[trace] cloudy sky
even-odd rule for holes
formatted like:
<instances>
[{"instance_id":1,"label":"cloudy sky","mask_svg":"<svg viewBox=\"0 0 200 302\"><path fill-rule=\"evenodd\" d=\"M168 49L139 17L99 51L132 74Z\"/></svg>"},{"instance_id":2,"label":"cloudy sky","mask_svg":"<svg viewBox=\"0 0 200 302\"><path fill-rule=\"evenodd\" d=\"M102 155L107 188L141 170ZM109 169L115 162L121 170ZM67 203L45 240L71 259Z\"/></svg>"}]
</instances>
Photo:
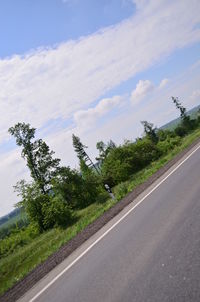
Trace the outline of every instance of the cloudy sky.
<instances>
[{"instance_id":1,"label":"cloudy sky","mask_svg":"<svg viewBox=\"0 0 200 302\"><path fill-rule=\"evenodd\" d=\"M94 160L96 153L96 142L102 140L106 142L111 139L120 145L125 139L133 139L141 135L143 131L140 121L145 120L152 122L158 127L177 117L178 113L171 102L171 96L178 96L188 110L200 103L200 0L63 0L1 0L0 5L0 192L0 216L10 212L18 199L12 188L18 180L29 177L25 163L20 157L20 148L16 147L15 142L8 134L8 128L18 122L26 122L37 128L37 136L45 140L61 159L63 164L77 167L77 161L72 146L71 137L73 133L79 135L83 143L89 146L88 152Z\"/></svg>"}]
</instances>

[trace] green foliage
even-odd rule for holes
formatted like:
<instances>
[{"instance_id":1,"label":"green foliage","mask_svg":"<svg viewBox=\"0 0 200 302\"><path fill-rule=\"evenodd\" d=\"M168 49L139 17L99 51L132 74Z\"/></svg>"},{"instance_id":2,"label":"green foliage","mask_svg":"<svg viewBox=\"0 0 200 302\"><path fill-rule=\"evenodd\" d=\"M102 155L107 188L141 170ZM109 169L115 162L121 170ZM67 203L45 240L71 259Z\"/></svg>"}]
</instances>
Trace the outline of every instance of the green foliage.
<instances>
[{"instance_id":1,"label":"green foliage","mask_svg":"<svg viewBox=\"0 0 200 302\"><path fill-rule=\"evenodd\" d=\"M22 180L18 182L14 188L15 188L15 190L21 198L21 200L18 204L19 207L23 206L26 212L28 217L31 222L37 223L38 227L40 231L44 230L43 219L44 219L42 210L43 204L44 203L49 201L49 196L46 194L42 194L40 190L40 188L38 184L33 182L32 183L28 183L23 180Z\"/></svg>"},{"instance_id":2,"label":"green foliage","mask_svg":"<svg viewBox=\"0 0 200 302\"><path fill-rule=\"evenodd\" d=\"M84 160L87 155L85 151L85 148L87 148L87 146L83 145L78 136L75 136L73 133L72 137L72 141L74 149L77 154L77 156L79 159L80 160Z\"/></svg>"},{"instance_id":3,"label":"green foliage","mask_svg":"<svg viewBox=\"0 0 200 302\"><path fill-rule=\"evenodd\" d=\"M198 118L196 119L191 119L191 117L190 116L186 114L186 108L184 108L177 98L172 97L172 99L174 103L176 106L176 108L180 110L180 114L181 122L174 130L176 134L177 135L181 137L182 137L189 133L189 131L196 129L198 126Z\"/></svg>"},{"instance_id":4,"label":"green foliage","mask_svg":"<svg viewBox=\"0 0 200 302\"><path fill-rule=\"evenodd\" d=\"M178 135L180 137L184 137L187 133L187 129L181 125L178 125L175 129L174 131L176 135Z\"/></svg>"},{"instance_id":5,"label":"green foliage","mask_svg":"<svg viewBox=\"0 0 200 302\"><path fill-rule=\"evenodd\" d=\"M26 156L30 151L31 153L31 140L34 138L35 134L35 128L31 128L30 125L31 124L19 123L14 126L15 127L10 127L8 131L8 132L16 138L16 144L19 146L23 146L22 156Z\"/></svg>"},{"instance_id":6,"label":"green foliage","mask_svg":"<svg viewBox=\"0 0 200 302\"><path fill-rule=\"evenodd\" d=\"M85 198L84 194L85 190L83 178L81 176L76 170L73 170L68 167L62 167L59 174L52 180L53 187L52 189L55 195L55 196L60 195L61 195L64 200L65 200L66 204L72 208L74 208L78 207L83 203L84 205L85 201L84 198Z\"/></svg>"},{"instance_id":7,"label":"green foliage","mask_svg":"<svg viewBox=\"0 0 200 302\"><path fill-rule=\"evenodd\" d=\"M52 188L53 194L57 195L61 195L62 197L69 206L74 209L77 208L82 208L96 201L101 190L102 190L101 185L101 181L98 175L94 173L94 171L85 164L84 160L81 160L81 174L76 171L71 169L68 167L62 167L59 174L53 179L52 184Z\"/></svg>"},{"instance_id":8,"label":"green foliage","mask_svg":"<svg viewBox=\"0 0 200 302\"><path fill-rule=\"evenodd\" d=\"M174 136L176 137L168 137L164 140L159 141L157 145L158 149L160 150L162 155L164 155L168 153L168 152L172 150L181 143L181 138L178 136Z\"/></svg>"},{"instance_id":9,"label":"green foliage","mask_svg":"<svg viewBox=\"0 0 200 302\"><path fill-rule=\"evenodd\" d=\"M153 124L146 121L141 121L141 122L144 127L144 131L146 135L152 142L156 144L158 141L158 137L156 131L157 133L157 128L155 128L157 127L153 128Z\"/></svg>"},{"instance_id":10,"label":"green foliage","mask_svg":"<svg viewBox=\"0 0 200 302\"><path fill-rule=\"evenodd\" d=\"M87 148L87 146L83 145L81 142L79 137L73 134L72 137L73 146L76 153L77 153L77 157L78 157L80 162L83 161L86 163L87 161L87 166L90 167L92 167L99 175L100 173L100 172L97 166L95 165L94 164L87 153L85 152L85 148Z\"/></svg>"},{"instance_id":11,"label":"green foliage","mask_svg":"<svg viewBox=\"0 0 200 302\"><path fill-rule=\"evenodd\" d=\"M55 159L53 158L54 152L50 151L49 147L43 140L39 139L34 142L33 145L34 152L33 153L33 160L36 166L37 173L38 175L38 179L33 179L38 182L40 186L41 186L45 189L45 193L49 191L51 179L59 172L59 167L60 159Z\"/></svg>"},{"instance_id":12,"label":"green foliage","mask_svg":"<svg viewBox=\"0 0 200 302\"><path fill-rule=\"evenodd\" d=\"M183 121L187 116L186 113L186 108L183 107L181 103L177 97L173 97L172 95L172 100L176 107L180 112L180 116Z\"/></svg>"},{"instance_id":13,"label":"green foliage","mask_svg":"<svg viewBox=\"0 0 200 302\"><path fill-rule=\"evenodd\" d=\"M111 152L107 158L105 160L102 166L102 176L104 183L106 183L111 187L122 181L126 180L131 173L131 164L129 159L131 154L127 152L125 153L130 156L125 160L123 160L125 152L124 151L123 147L119 146L115 151Z\"/></svg>"},{"instance_id":14,"label":"green foliage","mask_svg":"<svg viewBox=\"0 0 200 302\"><path fill-rule=\"evenodd\" d=\"M48 203L44 203L42 209L44 217L43 222L44 228L47 229L54 227L54 226L65 227L71 222L72 217L72 213L70 208L65 201L61 195L56 195L55 197L51 198L50 199Z\"/></svg>"},{"instance_id":15,"label":"green foliage","mask_svg":"<svg viewBox=\"0 0 200 302\"><path fill-rule=\"evenodd\" d=\"M118 201L122 199L123 197L127 195L128 191L128 184L130 183L126 182L123 182L119 184L115 187L114 194L115 196Z\"/></svg>"},{"instance_id":16,"label":"green foliage","mask_svg":"<svg viewBox=\"0 0 200 302\"><path fill-rule=\"evenodd\" d=\"M102 173L104 181L111 186L115 185L119 183L128 179L130 175L134 174L136 172L152 161L156 159L160 156L160 151L153 142L146 138L139 140L134 143L127 143L112 150L108 156L105 160L102 167Z\"/></svg>"},{"instance_id":17,"label":"green foliage","mask_svg":"<svg viewBox=\"0 0 200 302\"><path fill-rule=\"evenodd\" d=\"M19 182L15 188L18 193L22 199L20 203L25 209L31 223L36 224L40 232L54 226L62 226L67 225L70 219L71 213L68 204L63 200L62 196L56 195L58 196L53 196L50 194L41 194L39 187L36 183L32 183L28 184L24 180ZM65 221L64 215L66 215L66 219ZM60 216L58 215L60 211Z\"/></svg>"},{"instance_id":18,"label":"green foliage","mask_svg":"<svg viewBox=\"0 0 200 302\"><path fill-rule=\"evenodd\" d=\"M21 247L27 244L32 241L32 239L36 238L39 234L38 228L33 224L32 224L24 228L20 229L22 230L16 229L10 234L10 236L5 238L0 241L0 257L4 257L8 255L9 254L10 254L17 250L16 249Z\"/></svg>"},{"instance_id":19,"label":"green foliage","mask_svg":"<svg viewBox=\"0 0 200 302\"><path fill-rule=\"evenodd\" d=\"M168 130L159 129L157 132L158 140L160 141L164 141L169 139L172 138L176 137L176 136L175 132L167 129Z\"/></svg>"},{"instance_id":20,"label":"green foliage","mask_svg":"<svg viewBox=\"0 0 200 302\"><path fill-rule=\"evenodd\" d=\"M16 144L23 147L21 155L27 161L27 165L30 171L31 175L33 179L39 186L43 194L48 191L50 182L53 176L57 173L60 159L53 159L54 152L50 150L48 146L44 141L40 139L33 142L32 141L35 135L35 128L31 128L29 124L22 123L18 123L13 127L9 128L9 133L16 138Z\"/></svg>"},{"instance_id":21,"label":"green foliage","mask_svg":"<svg viewBox=\"0 0 200 302\"><path fill-rule=\"evenodd\" d=\"M96 160L100 162L101 163L103 162L108 155L111 150L115 148L116 148L116 144L111 140L106 144L102 141L97 142L96 147L99 152L99 156L95 158L97 159Z\"/></svg>"},{"instance_id":22,"label":"green foliage","mask_svg":"<svg viewBox=\"0 0 200 302\"><path fill-rule=\"evenodd\" d=\"M0 228L0 240L3 239L8 236L17 229L20 229L24 227L28 226L29 222L27 218L26 219L24 218L20 218L22 219L18 219L15 223L10 223Z\"/></svg>"},{"instance_id":23,"label":"green foliage","mask_svg":"<svg viewBox=\"0 0 200 302\"><path fill-rule=\"evenodd\" d=\"M82 161L80 162L80 166L83 182L83 191L84 195L82 200L82 206L86 206L98 200L98 196L104 192L104 189L102 183L102 178L90 168L86 165L84 161Z\"/></svg>"}]
</instances>

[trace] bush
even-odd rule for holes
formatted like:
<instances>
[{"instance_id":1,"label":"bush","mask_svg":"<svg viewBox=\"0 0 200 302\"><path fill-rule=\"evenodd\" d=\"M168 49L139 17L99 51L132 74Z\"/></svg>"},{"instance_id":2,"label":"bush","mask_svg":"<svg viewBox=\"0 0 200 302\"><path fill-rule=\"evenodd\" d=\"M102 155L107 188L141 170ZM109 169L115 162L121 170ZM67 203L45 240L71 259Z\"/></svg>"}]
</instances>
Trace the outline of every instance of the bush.
<instances>
[{"instance_id":1,"label":"bush","mask_svg":"<svg viewBox=\"0 0 200 302\"><path fill-rule=\"evenodd\" d=\"M163 155L166 154L175 147L179 145L181 141L181 138L178 136L177 136L173 138L169 138L164 141L160 141L157 145L158 148Z\"/></svg>"},{"instance_id":2,"label":"bush","mask_svg":"<svg viewBox=\"0 0 200 302\"><path fill-rule=\"evenodd\" d=\"M54 178L53 183L53 187L52 189L55 196L60 194L65 201L72 209L77 208L82 208L96 201L100 192L103 190L100 177L97 175L90 169L85 165L85 167L82 166L81 174L75 170L71 170L68 166L67 168L63 167L57 178Z\"/></svg>"},{"instance_id":3,"label":"bush","mask_svg":"<svg viewBox=\"0 0 200 302\"><path fill-rule=\"evenodd\" d=\"M15 251L17 249L15 248L21 247L28 243L33 239L38 236L39 233L37 225L31 224L25 228L20 230L16 229L15 232L11 233L9 237L7 237L0 241L0 257L4 257L9 254Z\"/></svg>"},{"instance_id":4,"label":"bush","mask_svg":"<svg viewBox=\"0 0 200 302\"><path fill-rule=\"evenodd\" d=\"M111 151L108 156L105 160L102 166L102 173L104 181L108 183L111 186L115 185L128 179L130 175L131 175L138 171L147 165L152 161L156 160L161 154L160 150L159 150L155 144L145 137L144 139L138 140L134 143L127 143L124 145L116 148Z\"/></svg>"},{"instance_id":5,"label":"bush","mask_svg":"<svg viewBox=\"0 0 200 302\"><path fill-rule=\"evenodd\" d=\"M165 130L160 129L161 130L158 130L157 134L160 142L161 141L165 141L167 139L171 138L176 137L176 133L175 135L174 131L171 131L167 129Z\"/></svg>"},{"instance_id":6,"label":"bush","mask_svg":"<svg viewBox=\"0 0 200 302\"><path fill-rule=\"evenodd\" d=\"M176 135L182 137L186 135L187 133L187 131L185 127L181 126L177 126L174 131Z\"/></svg>"},{"instance_id":7,"label":"bush","mask_svg":"<svg viewBox=\"0 0 200 302\"><path fill-rule=\"evenodd\" d=\"M128 184L125 182L123 182L119 184L115 187L114 193L115 197L117 200L121 200L126 194L127 196L128 190Z\"/></svg>"},{"instance_id":8,"label":"bush","mask_svg":"<svg viewBox=\"0 0 200 302\"><path fill-rule=\"evenodd\" d=\"M43 216L43 225L45 229L48 229L54 227L54 226L65 227L70 223L72 216L71 210L61 195L60 196L56 196L50 199L49 203L44 203L42 208Z\"/></svg>"},{"instance_id":9,"label":"bush","mask_svg":"<svg viewBox=\"0 0 200 302\"><path fill-rule=\"evenodd\" d=\"M24 206L26 212L31 223L37 226L40 232L56 225L63 226L68 221L63 218L65 214L68 220L70 215L69 210L67 203L63 201L62 195L52 191L47 194L42 194L39 186L35 183L28 184L23 181L18 184L17 188L23 198L20 204Z\"/></svg>"}]
</instances>

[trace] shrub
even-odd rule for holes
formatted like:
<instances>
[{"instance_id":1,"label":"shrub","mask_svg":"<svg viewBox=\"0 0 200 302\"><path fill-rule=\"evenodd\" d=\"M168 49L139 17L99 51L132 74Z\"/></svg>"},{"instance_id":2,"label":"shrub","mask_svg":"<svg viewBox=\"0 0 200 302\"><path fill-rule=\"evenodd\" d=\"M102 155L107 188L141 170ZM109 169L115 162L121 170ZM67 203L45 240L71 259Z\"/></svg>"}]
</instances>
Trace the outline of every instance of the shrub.
<instances>
[{"instance_id":1,"label":"shrub","mask_svg":"<svg viewBox=\"0 0 200 302\"><path fill-rule=\"evenodd\" d=\"M180 136L181 137L185 136L187 133L187 131L185 127L181 126L177 126L174 131L176 135Z\"/></svg>"},{"instance_id":2,"label":"shrub","mask_svg":"<svg viewBox=\"0 0 200 302\"><path fill-rule=\"evenodd\" d=\"M85 168L82 167L81 174L76 171L77 170L72 170L68 167L63 167L61 172L59 173L58 177L53 179L53 187L52 189L55 196L60 194L65 201L72 209L77 208L82 208L96 201L99 194L103 189L102 188L101 180L99 176L95 174L92 170L85 166Z\"/></svg>"},{"instance_id":3,"label":"shrub","mask_svg":"<svg viewBox=\"0 0 200 302\"><path fill-rule=\"evenodd\" d=\"M115 185L128 179L130 175L138 171L156 159L162 154L155 144L145 137L144 139L138 140L134 143L127 143L124 145L113 149L105 160L102 166L102 173L104 181L108 183L111 186Z\"/></svg>"},{"instance_id":4,"label":"shrub","mask_svg":"<svg viewBox=\"0 0 200 302\"><path fill-rule=\"evenodd\" d=\"M43 224L45 229L48 229L55 226L64 227L65 227L70 223L72 216L71 210L61 195L51 198L48 203L44 203L42 208L43 216Z\"/></svg>"},{"instance_id":5,"label":"shrub","mask_svg":"<svg viewBox=\"0 0 200 302\"><path fill-rule=\"evenodd\" d=\"M178 136L175 137L169 138L164 141L160 141L157 145L158 148L163 155L167 153L175 147L179 145L181 141L181 138Z\"/></svg>"},{"instance_id":6,"label":"shrub","mask_svg":"<svg viewBox=\"0 0 200 302\"><path fill-rule=\"evenodd\" d=\"M174 131L171 131L167 129L166 130L160 129L161 130L158 130L157 134L160 142L161 141L165 141L167 139L174 137L176 137L176 133L175 135Z\"/></svg>"},{"instance_id":7,"label":"shrub","mask_svg":"<svg viewBox=\"0 0 200 302\"><path fill-rule=\"evenodd\" d=\"M33 239L38 236L39 233L37 225L31 224L24 229L18 230L17 229L7 237L0 241L0 257L3 257L15 251L17 249L15 248L21 247L28 243Z\"/></svg>"},{"instance_id":8,"label":"shrub","mask_svg":"<svg viewBox=\"0 0 200 302\"><path fill-rule=\"evenodd\" d=\"M119 184L115 187L114 193L117 200L121 200L126 194L127 196L128 190L128 184L125 182L123 182Z\"/></svg>"}]
</instances>

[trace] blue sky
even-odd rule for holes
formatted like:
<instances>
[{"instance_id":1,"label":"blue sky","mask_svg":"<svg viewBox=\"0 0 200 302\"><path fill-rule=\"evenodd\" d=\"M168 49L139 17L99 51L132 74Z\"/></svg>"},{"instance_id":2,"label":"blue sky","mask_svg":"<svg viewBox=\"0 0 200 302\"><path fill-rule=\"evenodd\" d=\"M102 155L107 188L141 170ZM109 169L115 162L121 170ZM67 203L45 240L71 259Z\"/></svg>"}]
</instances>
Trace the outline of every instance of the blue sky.
<instances>
[{"instance_id":1,"label":"blue sky","mask_svg":"<svg viewBox=\"0 0 200 302\"><path fill-rule=\"evenodd\" d=\"M147 120L159 126L176 117L178 113L170 99L172 95L179 97L185 106L189 109L199 104L200 92L200 2L196 0L159 0L54 0L11 0L2 0L0 4L0 77L0 177L1 187L0 216L10 211L18 198L13 192L13 185L22 178L29 179L29 174L14 141L8 134L8 128L18 122L24 121L37 128L37 136L45 140L61 159L63 164L78 167L76 157L72 147L71 139L72 133L79 135L82 141L89 146L88 151L93 159L96 155L96 142L100 140L107 141L112 138L118 145L125 139L133 139L141 135L143 131L140 121Z\"/></svg>"},{"instance_id":2,"label":"blue sky","mask_svg":"<svg viewBox=\"0 0 200 302\"><path fill-rule=\"evenodd\" d=\"M130 1L112 0L103 0L99 1L89 0L70 0L66 1L58 0L20 0L16 1L10 0L3 0L0 4L0 31L1 43L0 56L1 58L15 54L22 54L38 47L50 46L72 39L76 39L82 36L88 35L98 30L103 27L114 25L122 20L131 16L135 9L135 7Z\"/></svg>"}]
</instances>

